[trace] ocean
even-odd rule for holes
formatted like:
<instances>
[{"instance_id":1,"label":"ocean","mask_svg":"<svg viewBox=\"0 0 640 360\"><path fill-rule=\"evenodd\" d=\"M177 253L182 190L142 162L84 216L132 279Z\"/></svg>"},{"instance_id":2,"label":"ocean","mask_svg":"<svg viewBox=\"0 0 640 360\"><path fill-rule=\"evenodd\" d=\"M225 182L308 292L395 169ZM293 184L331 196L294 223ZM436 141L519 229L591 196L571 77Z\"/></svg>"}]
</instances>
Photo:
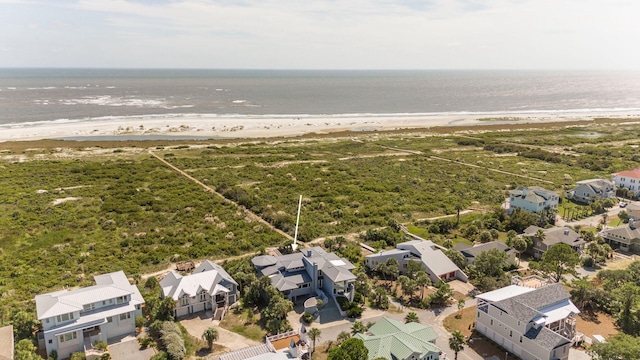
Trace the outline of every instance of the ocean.
<instances>
[{"instance_id":1,"label":"ocean","mask_svg":"<svg viewBox=\"0 0 640 360\"><path fill-rule=\"evenodd\" d=\"M0 69L0 128L52 122L91 121L95 119L136 117L138 123L146 116L158 115L176 117L198 114L208 118L217 116L258 117L262 116L296 118L319 116L397 116L470 114L492 116L506 116L512 114L621 112L621 114L640 111L640 72L606 71L323 71L247 70L150 70L118 69Z\"/></svg>"}]
</instances>

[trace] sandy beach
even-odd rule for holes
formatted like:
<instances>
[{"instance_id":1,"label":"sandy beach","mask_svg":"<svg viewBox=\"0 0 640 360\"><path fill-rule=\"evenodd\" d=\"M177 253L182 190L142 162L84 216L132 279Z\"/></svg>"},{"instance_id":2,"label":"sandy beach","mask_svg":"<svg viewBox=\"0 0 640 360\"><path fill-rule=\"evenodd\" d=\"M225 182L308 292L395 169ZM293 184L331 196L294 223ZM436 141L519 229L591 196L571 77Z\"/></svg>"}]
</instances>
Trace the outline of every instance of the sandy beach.
<instances>
[{"instance_id":1,"label":"sandy beach","mask_svg":"<svg viewBox=\"0 0 640 360\"><path fill-rule=\"evenodd\" d=\"M202 115L198 114L174 116L164 115L95 119L72 121L23 124L19 123L0 125L0 142L51 139L76 139L80 140L103 139L116 140L142 136L152 138L190 137L219 139L250 138L291 137L309 134L325 134L348 131L382 131L439 127L453 127L481 125L508 125L591 120L601 118L637 119L640 114L610 112L606 113L550 113L540 114L512 114L504 115L496 114L489 117L485 115L459 115L355 116L308 116L304 117L250 116L243 117Z\"/></svg>"}]
</instances>

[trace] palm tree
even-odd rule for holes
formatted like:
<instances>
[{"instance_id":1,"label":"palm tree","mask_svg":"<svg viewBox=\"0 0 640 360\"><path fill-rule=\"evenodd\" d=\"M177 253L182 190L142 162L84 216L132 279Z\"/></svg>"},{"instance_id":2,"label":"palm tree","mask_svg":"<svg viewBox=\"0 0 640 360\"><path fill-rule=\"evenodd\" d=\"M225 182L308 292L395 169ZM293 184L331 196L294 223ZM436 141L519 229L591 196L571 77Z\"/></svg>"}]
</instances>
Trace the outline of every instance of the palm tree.
<instances>
[{"instance_id":1,"label":"palm tree","mask_svg":"<svg viewBox=\"0 0 640 360\"><path fill-rule=\"evenodd\" d=\"M214 341L218 340L218 333L215 327L209 327L204 331L202 335L202 339L206 341L208 344L210 350L212 350Z\"/></svg>"},{"instance_id":2,"label":"palm tree","mask_svg":"<svg viewBox=\"0 0 640 360\"><path fill-rule=\"evenodd\" d=\"M338 334L337 339L338 343L340 344L351 337L350 333L346 331L342 331Z\"/></svg>"},{"instance_id":3,"label":"palm tree","mask_svg":"<svg viewBox=\"0 0 640 360\"><path fill-rule=\"evenodd\" d=\"M452 333L452 335L449 339L449 346L452 351L454 351L455 356L453 360L457 360L457 358L458 352L463 351L464 347L465 339L462 333L458 330L457 330Z\"/></svg>"},{"instance_id":4,"label":"palm tree","mask_svg":"<svg viewBox=\"0 0 640 360\"><path fill-rule=\"evenodd\" d=\"M352 326L352 332L351 330L352 335L355 335L359 333L364 333L368 330L367 329L366 325L359 321L355 321Z\"/></svg>"},{"instance_id":5,"label":"palm tree","mask_svg":"<svg viewBox=\"0 0 640 360\"><path fill-rule=\"evenodd\" d=\"M315 350L316 340L320 338L321 336L321 330L317 328L311 328L307 333L310 339L312 340L313 344L312 353L316 351Z\"/></svg>"},{"instance_id":6,"label":"palm tree","mask_svg":"<svg viewBox=\"0 0 640 360\"><path fill-rule=\"evenodd\" d=\"M409 312L405 317L405 323L410 323L412 322L419 323L419 319L417 314L414 312Z\"/></svg>"}]
</instances>

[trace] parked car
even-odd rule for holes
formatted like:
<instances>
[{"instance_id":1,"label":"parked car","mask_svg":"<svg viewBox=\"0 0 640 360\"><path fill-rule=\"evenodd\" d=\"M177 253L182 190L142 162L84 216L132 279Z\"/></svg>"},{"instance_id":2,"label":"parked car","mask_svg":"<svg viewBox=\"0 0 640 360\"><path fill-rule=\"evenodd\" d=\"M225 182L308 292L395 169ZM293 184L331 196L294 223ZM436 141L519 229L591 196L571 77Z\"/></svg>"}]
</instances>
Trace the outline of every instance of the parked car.
<instances>
[{"instance_id":1,"label":"parked car","mask_svg":"<svg viewBox=\"0 0 640 360\"><path fill-rule=\"evenodd\" d=\"M620 202L619 204L620 208L625 208L628 204L625 202Z\"/></svg>"}]
</instances>

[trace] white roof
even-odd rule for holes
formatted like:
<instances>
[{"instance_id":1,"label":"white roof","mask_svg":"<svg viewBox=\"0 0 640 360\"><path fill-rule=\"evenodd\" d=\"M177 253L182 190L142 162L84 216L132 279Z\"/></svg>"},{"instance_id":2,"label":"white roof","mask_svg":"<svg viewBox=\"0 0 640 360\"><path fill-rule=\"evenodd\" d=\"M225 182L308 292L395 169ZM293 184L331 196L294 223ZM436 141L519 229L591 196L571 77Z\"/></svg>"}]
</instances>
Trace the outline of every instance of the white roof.
<instances>
[{"instance_id":1,"label":"white roof","mask_svg":"<svg viewBox=\"0 0 640 360\"><path fill-rule=\"evenodd\" d=\"M578 314L581 312L579 310L571 301L567 300L563 302L538 310L543 313L546 318L546 323L550 323L567 318L569 315Z\"/></svg>"},{"instance_id":2,"label":"white roof","mask_svg":"<svg viewBox=\"0 0 640 360\"><path fill-rule=\"evenodd\" d=\"M52 328L46 331L45 334L54 333L55 336L90 327L103 324L107 322L107 318L113 316L117 316L124 313L132 312L136 310L135 306L131 304L126 304L114 308L110 308L105 311L98 311L82 316L74 321L65 325Z\"/></svg>"},{"instance_id":3,"label":"white roof","mask_svg":"<svg viewBox=\"0 0 640 360\"><path fill-rule=\"evenodd\" d=\"M84 288L72 290L63 290L35 296L38 320L41 320L55 316L83 310L83 305L104 301L122 296L131 295L131 303L135 305L145 303L136 286L130 284L126 276L122 270L117 272L95 276L96 285Z\"/></svg>"},{"instance_id":4,"label":"white roof","mask_svg":"<svg viewBox=\"0 0 640 360\"><path fill-rule=\"evenodd\" d=\"M488 292L482 294L476 295L477 298L491 302L494 302L512 298L512 297L527 293L535 290L536 289L514 285L509 285L509 286Z\"/></svg>"},{"instance_id":5,"label":"white roof","mask_svg":"<svg viewBox=\"0 0 640 360\"><path fill-rule=\"evenodd\" d=\"M172 271L159 282L165 297L171 297L176 300L185 295L190 297L194 297L203 290L209 294L214 295L226 290L221 290L224 286L218 285L224 280L228 280L220 271L211 269L203 269L202 272L198 272L187 276L182 276ZM235 283L232 278L230 282Z\"/></svg>"}]
</instances>

